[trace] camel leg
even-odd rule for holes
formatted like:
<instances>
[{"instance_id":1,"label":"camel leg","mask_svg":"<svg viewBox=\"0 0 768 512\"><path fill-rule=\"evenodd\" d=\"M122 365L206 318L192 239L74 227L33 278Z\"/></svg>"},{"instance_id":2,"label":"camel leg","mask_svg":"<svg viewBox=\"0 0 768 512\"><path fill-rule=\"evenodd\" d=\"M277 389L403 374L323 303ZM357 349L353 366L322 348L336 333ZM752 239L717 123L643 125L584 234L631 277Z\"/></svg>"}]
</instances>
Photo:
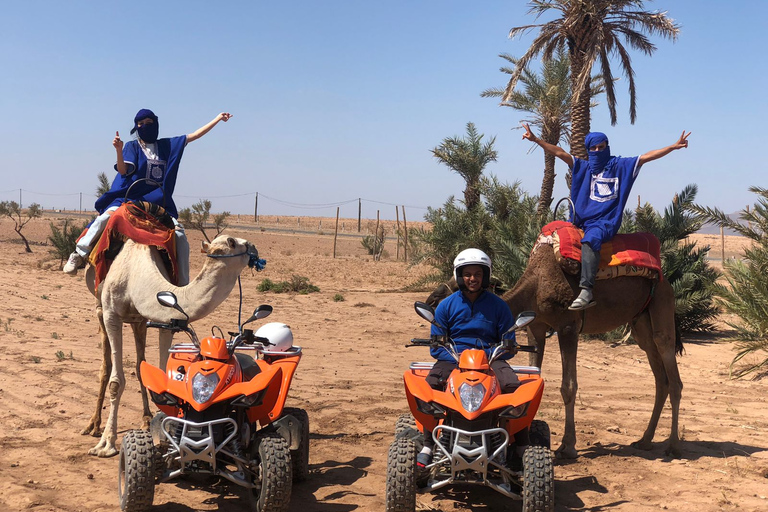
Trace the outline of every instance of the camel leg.
<instances>
[{"instance_id":1,"label":"camel leg","mask_svg":"<svg viewBox=\"0 0 768 512\"><path fill-rule=\"evenodd\" d=\"M642 438L632 444L633 447L644 450L650 450L660 416L669 393L669 387L666 374L664 370L664 365L653 341L653 334L649 316L645 314L635 322L632 328L632 334L638 345L646 354L654 376L655 386L655 399L651 418Z\"/></svg>"},{"instance_id":2,"label":"camel leg","mask_svg":"<svg viewBox=\"0 0 768 512\"><path fill-rule=\"evenodd\" d=\"M529 364L536 367L541 368L543 363L543 359L546 342L546 338L547 326L544 324L529 325L528 331L529 339L533 341L537 349L536 353L529 353Z\"/></svg>"},{"instance_id":3,"label":"camel leg","mask_svg":"<svg viewBox=\"0 0 768 512\"><path fill-rule=\"evenodd\" d=\"M667 281L658 284L654 299L648 307L653 333L653 340L655 344L656 352L662 361L667 383L672 413L671 432L665 453L678 459L682 455L679 445L679 412L683 386L680 376L676 357L674 311L674 292Z\"/></svg>"},{"instance_id":4,"label":"camel leg","mask_svg":"<svg viewBox=\"0 0 768 512\"><path fill-rule=\"evenodd\" d=\"M578 455L575 446L576 442L575 421L575 400L578 389L576 359L577 361L578 332L574 326L565 326L558 334L562 363L562 377L561 394L563 399L565 411L565 428L561 444L556 451L556 457L563 459L575 459Z\"/></svg>"},{"instance_id":5,"label":"camel leg","mask_svg":"<svg viewBox=\"0 0 768 512\"><path fill-rule=\"evenodd\" d=\"M99 322L99 333L101 338L102 360L99 377L100 380L99 389L95 410L87 426L81 432L82 435L92 435L98 438L101 434L101 412L104 400L109 377L112 368L111 357L111 349L104 325L102 307L97 307L97 315Z\"/></svg>"},{"instance_id":6,"label":"camel leg","mask_svg":"<svg viewBox=\"0 0 768 512\"><path fill-rule=\"evenodd\" d=\"M99 442L95 447L89 450L89 454L101 457L109 457L118 454L116 447L118 412L121 397L125 387L125 378L123 370L122 337L122 320L115 314L109 311L104 312L104 324L106 328L107 335L111 342L111 348L112 370L109 381L110 411L105 429Z\"/></svg>"},{"instance_id":7,"label":"camel leg","mask_svg":"<svg viewBox=\"0 0 768 512\"><path fill-rule=\"evenodd\" d=\"M137 356L136 365L136 372L139 382L141 391L143 408L142 429L148 430L152 418L152 414L150 409L147 391L141 379L140 367L142 362L146 360L146 339L147 329L145 321L138 323L132 323L131 326L134 336L135 346Z\"/></svg>"}]
</instances>

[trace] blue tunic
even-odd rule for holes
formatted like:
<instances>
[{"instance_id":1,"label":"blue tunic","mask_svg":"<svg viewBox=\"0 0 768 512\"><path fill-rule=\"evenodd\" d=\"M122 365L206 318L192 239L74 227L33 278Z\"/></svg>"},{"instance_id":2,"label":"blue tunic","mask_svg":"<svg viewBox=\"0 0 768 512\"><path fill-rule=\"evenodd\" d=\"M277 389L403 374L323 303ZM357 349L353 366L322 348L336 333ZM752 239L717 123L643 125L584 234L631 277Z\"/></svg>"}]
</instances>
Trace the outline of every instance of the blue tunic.
<instances>
[{"instance_id":1,"label":"blue tunic","mask_svg":"<svg viewBox=\"0 0 768 512\"><path fill-rule=\"evenodd\" d=\"M458 354L469 348L480 348L485 350L486 354L490 357L491 351L490 347L496 344L501 340L501 336L514 325L514 320L509 307L502 299L490 292L483 291L473 303L466 299L462 291L458 290L442 301L435 310L435 321L448 329L450 337L454 340ZM443 361L456 362L450 354L442 347L430 349L430 354L436 359ZM433 325L431 329L431 335L441 335L445 333ZM499 359L509 359L513 355L508 353Z\"/></svg>"},{"instance_id":2,"label":"blue tunic","mask_svg":"<svg viewBox=\"0 0 768 512\"><path fill-rule=\"evenodd\" d=\"M572 171L571 196L574 203L575 211L571 220L576 226L584 230L585 234L582 243L588 242L595 251L599 252L602 243L612 238L620 228L624 209L633 185L639 172L639 157L624 158L612 156L601 173L591 174L588 161L573 157L574 163Z\"/></svg>"},{"instance_id":3,"label":"blue tunic","mask_svg":"<svg viewBox=\"0 0 768 512\"><path fill-rule=\"evenodd\" d=\"M118 206L125 201L125 195L131 185L136 181L143 178L148 178L161 183L163 191L146 182L139 183L131 190L131 194L128 200L143 200L163 206L169 214L176 218L178 214L172 195L174 190L180 163L186 144L186 134L178 137L157 139L157 148L158 160L149 160L135 139L124 144L123 157L128 168L125 175L118 174L115 178L109 191L100 197L95 204L96 210L102 213L109 207Z\"/></svg>"}]
</instances>

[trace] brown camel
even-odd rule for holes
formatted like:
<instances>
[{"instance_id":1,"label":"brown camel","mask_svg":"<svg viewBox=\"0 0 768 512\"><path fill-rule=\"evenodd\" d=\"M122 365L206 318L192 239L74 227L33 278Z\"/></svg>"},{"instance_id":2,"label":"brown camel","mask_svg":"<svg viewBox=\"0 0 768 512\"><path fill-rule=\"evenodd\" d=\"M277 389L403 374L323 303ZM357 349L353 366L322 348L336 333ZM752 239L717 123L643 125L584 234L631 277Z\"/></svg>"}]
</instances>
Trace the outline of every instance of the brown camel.
<instances>
[{"instance_id":1,"label":"brown camel","mask_svg":"<svg viewBox=\"0 0 768 512\"><path fill-rule=\"evenodd\" d=\"M96 293L93 289L93 272L90 267L85 279L98 301L97 309L102 335L103 359L100 374L100 391L96 410L84 432L97 435L101 420L101 409L108 384L110 397L110 411L105 429L98 444L88 452L101 458L116 455L117 419L120 400L125 386L122 355L122 324L129 323L133 330L137 353L137 373L145 354L147 321L168 322L174 318L182 319L182 315L174 310L160 305L155 298L158 291L170 291L174 293L192 321L205 317L227 298L243 269L249 262L251 253L255 253L254 247L245 240L221 235L205 246L208 257L197 277L186 286L177 287L170 282L159 252L153 248L127 241L110 268L109 272ZM160 367L165 367L172 338L171 331L160 330ZM148 426L151 415L145 389L142 387L144 410L144 428Z\"/></svg>"},{"instance_id":2,"label":"brown camel","mask_svg":"<svg viewBox=\"0 0 768 512\"><path fill-rule=\"evenodd\" d=\"M626 324L631 326L632 335L639 347L645 351L655 378L655 401L650 421L641 439L631 445L637 448L651 450L654 435L663 406L669 396L672 408L672 421L671 432L665 454L680 457L678 430L679 407L683 385L678 372L676 353L682 353L682 343L676 340L674 313L674 293L668 281L664 280L657 283L644 277L621 277L597 281L594 291L597 305L584 311L569 311L568 307L578 293L578 276L567 275L557 262L551 245L542 245L532 254L525 271L515 286L502 297L515 315L522 311L534 311L537 319L527 327L538 349L531 362L540 368L543 358L547 331L553 330L558 334L563 374L561 390L566 412L565 428L562 442L556 453L559 458L577 458L574 412L575 399L578 389L576 359L579 333L594 334L604 333ZM440 285L428 299L436 303L456 289L455 280Z\"/></svg>"}]
</instances>

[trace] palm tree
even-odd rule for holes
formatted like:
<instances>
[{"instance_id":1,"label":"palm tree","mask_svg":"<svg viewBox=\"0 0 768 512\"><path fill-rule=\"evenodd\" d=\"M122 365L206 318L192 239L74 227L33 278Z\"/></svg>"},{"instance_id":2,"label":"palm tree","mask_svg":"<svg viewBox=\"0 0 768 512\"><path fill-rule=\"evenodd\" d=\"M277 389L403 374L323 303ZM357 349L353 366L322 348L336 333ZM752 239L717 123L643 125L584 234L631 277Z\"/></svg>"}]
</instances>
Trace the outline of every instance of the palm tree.
<instances>
[{"instance_id":1,"label":"palm tree","mask_svg":"<svg viewBox=\"0 0 768 512\"><path fill-rule=\"evenodd\" d=\"M515 27L510 30L509 37L515 37L534 29L541 29L530 47L517 63L517 67L508 84L502 102L508 101L519 79L533 58L539 55L546 61L552 59L555 52L567 50L570 59L572 96L570 153L581 158L587 158L587 152L583 145L586 134L590 131L591 76L594 64L599 64L598 76L602 77L612 125L616 125L616 98L613 75L610 64L610 57L617 57L624 75L628 81L630 122L634 124L636 117L636 95L634 75L627 46L651 56L656 49L646 35L656 35L676 41L680 28L665 12L643 10L644 0L531 0L529 13L537 18L551 10L559 11L562 16L549 22Z\"/></svg>"},{"instance_id":2,"label":"palm tree","mask_svg":"<svg viewBox=\"0 0 768 512\"><path fill-rule=\"evenodd\" d=\"M479 134L474 124L470 122L467 125L467 134L465 138L453 137L444 139L441 145L432 150L434 157L460 175L466 181L466 187L464 191L464 201L466 209L470 211L475 209L480 203L480 179L487 164L497 160L497 153L493 148L495 137L491 138L487 143L482 144L483 134Z\"/></svg>"},{"instance_id":3,"label":"palm tree","mask_svg":"<svg viewBox=\"0 0 768 512\"><path fill-rule=\"evenodd\" d=\"M536 74L525 68L519 78L524 86L524 91L512 91L508 100L500 104L532 115L524 121L540 129L540 139L554 145L559 145L562 140L570 140L570 125L571 91L569 74L570 64L568 57L564 52L558 52L556 57L543 63L541 75ZM555 156L544 151L544 173L537 212L540 216L548 209L552 201L552 196L555 180ZM501 67L501 71L509 75L514 74L518 59L507 54L500 54L501 57L511 63L514 67ZM480 97L504 97L505 88L491 88L482 92ZM592 79L591 88L593 96L603 92L600 77Z\"/></svg>"},{"instance_id":4,"label":"palm tree","mask_svg":"<svg viewBox=\"0 0 768 512\"><path fill-rule=\"evenodd\" d=\"M701 219L724 228L728 228L752 240L752 246L744 249L743 261L738 259L724 261L723 265L728 286L722 286L719 291L722 304L728 312L740 318L740 323L727 321L727 324L734 328L740 341L737 345L737 353L731 364L732 375L742 377L752 374L758 377L765 377L768 373L768 310L768 236L768 189L753 186L748 189L758 195L758 201L751 210L748 208L739 213L739 222L728 217L722 210L695 205L689 205L687 209L698 214Z\"/></svg>"}]
</instances>

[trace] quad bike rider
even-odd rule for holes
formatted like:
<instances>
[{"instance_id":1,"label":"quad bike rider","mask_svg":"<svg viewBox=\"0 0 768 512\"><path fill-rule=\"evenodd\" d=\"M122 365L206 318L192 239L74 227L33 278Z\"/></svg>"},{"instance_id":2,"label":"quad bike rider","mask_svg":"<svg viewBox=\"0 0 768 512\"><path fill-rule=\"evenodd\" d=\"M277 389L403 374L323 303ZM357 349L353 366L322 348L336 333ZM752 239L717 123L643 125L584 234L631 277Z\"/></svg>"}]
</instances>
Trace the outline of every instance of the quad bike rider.
<instances>
[{"instance_id":1,"label":"quad bike rider","mask_svg":"<svg viewBox=\"0 0 768 512\"><path fill-rule=\"evenodd\" d=\"M535 353L535 347L517 345L513 332L534 320L534 313L524 312L512 323L508 305L491 294L483 291L490 276L491 264L486 254L476 249L469 249L459 254L454 262L454 275L461 288L442 303L437 312L429 305L419 302L415 304L416 312L433 325L431 339L413 339L410 346L430 346L432 355L439 360L435 363L413 363L403 376L410 412L397 420L395 439L389 449L386 495L386 512L413 512L416 492L428 492L455 484L480 484L491 488L512 499L523 500L523 511L550 511L554 509L554 479L549 429L545 422L534 419L542 397L544 384L538 367L511 366L505 361L521 350ZM479 335L483 330L497 333L491 342Z\"/></svg>"},{"instance_id":2,"label":"quad bike rider","mask_svg":"<svg viewBox=\"0 0 768 512\"><path fill-rule=\"evenodd\" d=\"M293 337L289 326L277 322L267 323L255 332L243 326L272 313L272 306L261 304L227 341L218 327L218 335L199 340L185 319L173 320L167 324L148 322L147 326L186 332L193 341L172 346L165 371L142 361L140 372L142 382L161 411L152 419L150 431L132 430L126 433L122 442L119 465L119 498L122 511L137 512L148 510L152 505L155 485L184 475L203 474L218 476L245 488L255 512L286 512L288 508L293 481L301 481L308 477L309 425L307 413L302 409L284 407L293 375L302 355L301 347L293 345ZM159 302L186 315L172 292L161 292L156 296Z\"/></svg>"}]
</instances>

